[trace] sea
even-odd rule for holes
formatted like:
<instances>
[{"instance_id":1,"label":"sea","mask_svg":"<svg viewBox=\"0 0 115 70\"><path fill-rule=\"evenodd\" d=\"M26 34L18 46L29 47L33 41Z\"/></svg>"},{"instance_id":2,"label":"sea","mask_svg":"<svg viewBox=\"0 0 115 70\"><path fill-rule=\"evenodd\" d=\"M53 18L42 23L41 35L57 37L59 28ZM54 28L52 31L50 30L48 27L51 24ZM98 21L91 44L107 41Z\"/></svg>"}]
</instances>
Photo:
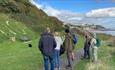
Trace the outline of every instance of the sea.
<instances>
[{"instance_id":1,"label":"sea","mask_svg":"<svg viewBox=\"0 0 115 70\"><path fill-rule=\"evenodd\" d=\"M110 35L115 36L115 31L94 31L97 33L102 33Z\"/></svg>"}]
</instances>

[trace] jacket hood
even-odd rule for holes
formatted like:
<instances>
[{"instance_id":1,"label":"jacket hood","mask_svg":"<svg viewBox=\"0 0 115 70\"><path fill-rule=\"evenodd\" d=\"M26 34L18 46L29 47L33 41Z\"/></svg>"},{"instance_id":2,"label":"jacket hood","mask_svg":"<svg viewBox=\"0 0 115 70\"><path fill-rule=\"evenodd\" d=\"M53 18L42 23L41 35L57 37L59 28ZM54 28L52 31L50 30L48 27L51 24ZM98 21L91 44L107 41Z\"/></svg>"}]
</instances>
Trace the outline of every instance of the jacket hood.
<instances>
[{"instance_id":1,"label":"jacket hood","mask_svg":"<svg viewBox=\"0 0 115 70\"><path fill-rule=\"evenodd\" d=\"M41 34L41 36L45 36L48 35L53 36L51 33L45 32Z\"/></svg>"}]
</instances>

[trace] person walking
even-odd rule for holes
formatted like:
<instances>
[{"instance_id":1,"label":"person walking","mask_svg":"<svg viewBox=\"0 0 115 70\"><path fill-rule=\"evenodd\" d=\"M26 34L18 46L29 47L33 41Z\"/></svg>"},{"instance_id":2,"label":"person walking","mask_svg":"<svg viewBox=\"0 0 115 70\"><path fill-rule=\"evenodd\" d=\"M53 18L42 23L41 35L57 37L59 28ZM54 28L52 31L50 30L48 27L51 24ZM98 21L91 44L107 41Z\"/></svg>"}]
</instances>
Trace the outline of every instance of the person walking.
<instances>
[{"instance_id":1,"label":"person walking","mask_svg":"<svg viewBox=\"0 0 115 70\"><path fill-rule=\"evenodd\" d=\"M43 56L44 62L44 70L49 70L49 64L50 62L50 70L54 70L54 54L56 46L56 42L53 35L49 32L51 32L50 29L51 28L47 28L45 32L41 34L41 37L39 41L39 46L38 46ZM49 59L49 62L48 61Z\"/></svg>"},{"instance_id":2,"label":"person walking","mask_svg":"<svg viewBox=\"0 0 115 70\"><path fill-rule=\"evenodd\" d=\"M72 37L70 33L70 31L71 30L67 29L65 31L65 39L64 44L67 57L68 66L67 64L66 68L72 68L72 56L73 46Z\"/></svg>"},{"instance_id":3,"label":"person walking","mask_svg":"<svg viewBox=\"0 0 115 70\"><path fill-rule=\"evenodd\" d=\"M95 33L92 38L91 41L91 55L92 57L91 58L93 62L97 62L97 56L98 58L97 54L98 48L100 46L100 42L98 38L96 37L96 33Z\"/></svg>"},{"instance_id":4,"label":"person walking","mask_svg":"<svg viewBox=\"0 0 115 70\"><path fill-rule=\"evenodd\" d=\"M56 70L60 70L60 48L63 43L63 42L59 34L59 32L55 32L54 37L57 44L57 45L55 49L55 56L54 54L55 58L54 56L55 60L54 58L55 68Z\"/></svg>"},{"instance_id":5,"label":"person walking","mask_svg":"<svg viewBox=\"0 0 115 70\"><path fill-rule=\"evenodd\" d=\"M85 36L84 49L84 57L82 58L89 59L90 59L90 42L91 40L88 34L85 35Z\"/></svg>"}]
</instances>

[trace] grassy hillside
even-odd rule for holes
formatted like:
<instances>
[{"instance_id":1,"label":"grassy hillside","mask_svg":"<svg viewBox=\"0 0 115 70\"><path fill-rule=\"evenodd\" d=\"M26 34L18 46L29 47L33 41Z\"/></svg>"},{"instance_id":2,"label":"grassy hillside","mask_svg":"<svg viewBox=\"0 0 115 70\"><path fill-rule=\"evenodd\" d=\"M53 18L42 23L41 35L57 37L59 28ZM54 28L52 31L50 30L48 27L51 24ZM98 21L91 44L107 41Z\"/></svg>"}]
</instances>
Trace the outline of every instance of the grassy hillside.
<instances>
[{"instance_id":1,"label":"grassy hillside","mask_svg":"<svg viewBox=\"0 0 115 70\"><path fill-rule=\"evenodd\" d=\"M36 35L37 34L41 32L47 27L50 27L52 31L53 30L61 30L62 28L62 22L57 19L58 18L48 16L46 13L45 13L40 9L39 9L35 6L30 3L29 0L0 0L0 37L3 39L0 39L0 42L2 42L2 41L10 39L10 37L16 37L18 39L22 36L26 35L26 37L30 38L36 36ZM33 33L37 33L35 34Z\"/></svg>"},{"instance_id":2,"label":"grassy hillside","mask_svg":"<svg viewBox=\"0 0 115 70\"><path fill-rule=\"evenodd\" d=\"M35 6L30 3L29 0L0 0L0 12L9 14L9 17L12 19L14 19L20 22L22 22L27 25L27 26L32 28L34 31L39 32L43 31L45 29L43 28L50 27L54 30L57 29L55 30L60 30L62 27L62 22L57 19L58 18L48 16L46 13L45 13L40 9L39 9Z\"/></svg>"},{"instance_id":3,"label":"grassy hillside","mask_svg":"<svg viewBox=\"0 0 115 70\"><path fill-rule=\"evenodd\" d=\"M25 36L32 39L33 38L35 38L36 34L36 33L32 31L33 30L25 25L24 24L24 23L17 21L13 19L11 19L7 16L9 15L7 14L0 13L0 43L6 40L7 41L8 40L12 40L9 38L14 37L18 40L22 37Z\"/></svg>"}]
</instances>

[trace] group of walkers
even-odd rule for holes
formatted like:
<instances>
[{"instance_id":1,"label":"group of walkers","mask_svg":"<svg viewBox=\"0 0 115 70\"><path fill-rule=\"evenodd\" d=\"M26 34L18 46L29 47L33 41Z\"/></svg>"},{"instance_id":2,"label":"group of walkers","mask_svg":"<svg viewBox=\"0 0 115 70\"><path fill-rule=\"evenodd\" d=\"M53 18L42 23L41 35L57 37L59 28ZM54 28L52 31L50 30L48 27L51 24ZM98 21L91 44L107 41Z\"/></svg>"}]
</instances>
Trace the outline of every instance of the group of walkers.
<instances>
[{"instance_id":1,"label":"group of walkers","mask_svg":"<svg viewBox=\"0 0 115 70\"><path fill-rule=\"evenodd\" d=\"M64 53L66 54L67 58L67 64L66 68L68 69L68 68L72 69L72 65L75 57L74 54L73 49L74 51L75 45L77 42L77 36L75 36L75 34L70 31L71 30L67 28L66 30L65 28L65 33L63 39L61 35L60 37L60 32L54 31L56 32L51 33L51 30L48 26L46 29L41 35L39 42L39 46L38 46L40 50L42 55L43 55L44 63L44 70L62 70L61 67L60 55ZM87 34L85 36L84 51L84 57L82 58L90 59L90 54L92 57L91 56L92 61L97 61L97 48L96 43L97 45L96 41L97 42L95 37L93 35L92 37ZM92 50L92 56L90 53L90 47ZM49 65L50 63L50 67L49 69Z\"/></svg>"},{"instance_id":2,"label":"group of walkers","mask_svg":"<svg viewBox=\"0 0 115 70\"><path fill-rule=\"evenodd\" d=\"M93 35L87 34L86 32L85 36L84 49L84 54L83 59L91 59L93 63L94 62L97 62L97 54L98 48L100 45L100 41L98 37L97 39L96 33L93 33Z\"/></svg>"}]
</instances>

